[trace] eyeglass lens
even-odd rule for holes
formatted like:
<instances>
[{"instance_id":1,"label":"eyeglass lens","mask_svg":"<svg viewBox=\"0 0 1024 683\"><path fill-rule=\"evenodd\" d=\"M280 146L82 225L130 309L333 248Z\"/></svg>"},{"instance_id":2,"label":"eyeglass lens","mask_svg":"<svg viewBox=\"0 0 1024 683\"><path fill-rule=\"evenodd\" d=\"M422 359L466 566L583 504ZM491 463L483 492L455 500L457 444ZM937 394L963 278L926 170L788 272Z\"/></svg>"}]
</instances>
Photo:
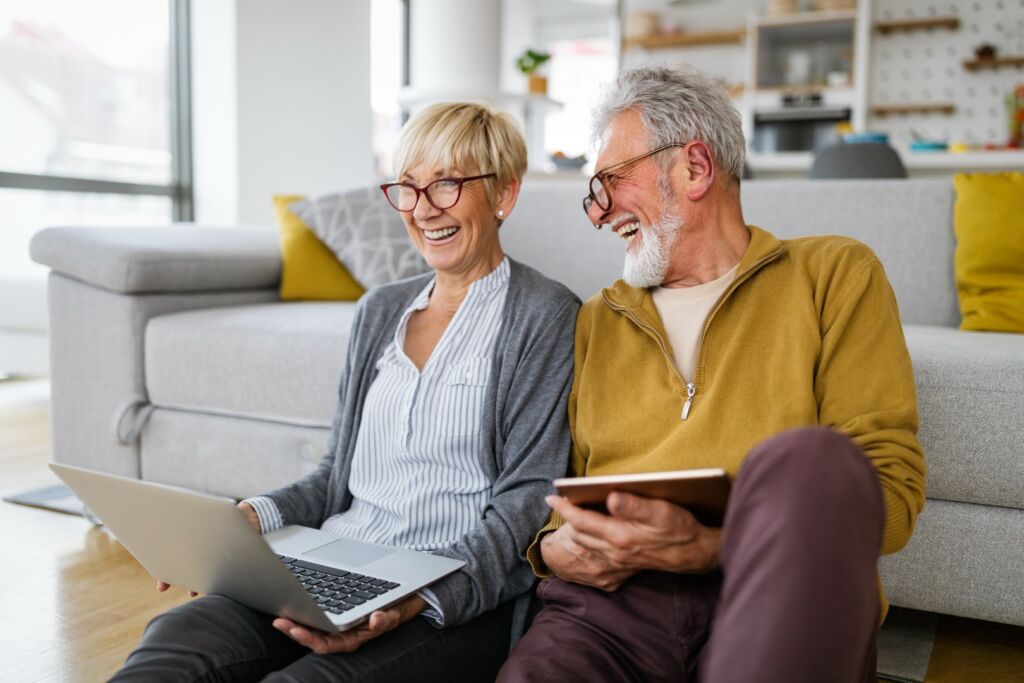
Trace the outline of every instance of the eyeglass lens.
<instances>
[{"instance_id":1,"label":"eyeglass lens","mask_svg":"<svg viewBox=\"0 0 1024 683\"><path fill-rule=\"evenodd\" d=\"M590 192L600 209L606 210L610 207L609 196L603 181L598 175L591 178L590 187Z\"/></svg>"},{"instance_id":2,"label":"eyeglass lens","mask_svg":"<svg viewBox=\"0 0 1024 683\"><path fill-rule=\"evenodd\" d=\"M401 211L411 211L415 208L420 191L426 194L431 205L440 210L450 208L456 204L460 195L462 183L457 180L441 179L431 183L421 190L419 190L410 184L398 184L389 186L386 191L388 199L394 207Z\"/></svg>"}]
</instances>

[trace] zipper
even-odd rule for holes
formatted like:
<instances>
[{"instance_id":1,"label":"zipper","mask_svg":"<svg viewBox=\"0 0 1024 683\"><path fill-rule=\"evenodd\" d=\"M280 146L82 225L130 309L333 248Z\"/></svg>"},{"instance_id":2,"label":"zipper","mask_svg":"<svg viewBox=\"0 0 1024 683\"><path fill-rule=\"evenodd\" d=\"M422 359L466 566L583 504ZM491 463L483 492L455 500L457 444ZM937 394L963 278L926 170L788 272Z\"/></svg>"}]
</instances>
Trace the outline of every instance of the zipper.
<instances>
[{"instance_id":1,"label":"zipper","mask_svg":"<svg viewBox=\"0 0 1024 683\"><path fill-rule=\"evenodd\" d=\"M675 366L674 361L670 355L663 339L653 327L640 320L630 309L611 302L605 297L606 304L614 310L623 314L639 327L649 334L658 344L662 352L672 371L679 380L680 384L687 387L689 396L693 397L689 390L689 386L694 386L695 392L695 385L688 383L684 380Z\"/></svg>"},{"instance_id":2,"label":"zipper","mask_svg":"<svg viewBox=\"0 0 1024 683\"><path fill-rule=\"evenodd\" d=\"M705 321L698 339L697 346L698 352L695 372L697 380L702 378L704 354L703 341L713 319L726 299L742 284L765 265L781 257L785 247L781 247L763 257L738 276L714 304ZM684 414L688 413L684 405Z\"/></svg>"},{"instance_id":3,"label":"zipper","mask_svg":"<svg viewBox=\"0 0 1024 683\"><path fill-rule=\"evenodd\" d=\"M696 390L696 384L692 382L686 385L687 391L687 399L683 407L681 415L681 420L684 421L688 418L688 416Z\"/></svg>"},{"instance_id":4,"label":"zipper","mask_svg":"<svg viewBox=\"0 0 1024 683\"><path fill-rule=\"evenodd\" d=\"M686 398L680 416L681 421L687 421L697 389L697 381L685 382L675 365L674 361L669 354L664 340L653 327L643 322L628 308L610 301L604 290L601 294L606 304L612 309L623 314L657 341L660 349L675 375L686 389ZM781 256L785 249L781 247L763 257L738 276L730 286L717 300L706 318L697 342L697 355L696 372L697 378L701 378L704 357L703 340L712 320L725 300L744 282L763 266Z\"/></svg>"}]
</instances>

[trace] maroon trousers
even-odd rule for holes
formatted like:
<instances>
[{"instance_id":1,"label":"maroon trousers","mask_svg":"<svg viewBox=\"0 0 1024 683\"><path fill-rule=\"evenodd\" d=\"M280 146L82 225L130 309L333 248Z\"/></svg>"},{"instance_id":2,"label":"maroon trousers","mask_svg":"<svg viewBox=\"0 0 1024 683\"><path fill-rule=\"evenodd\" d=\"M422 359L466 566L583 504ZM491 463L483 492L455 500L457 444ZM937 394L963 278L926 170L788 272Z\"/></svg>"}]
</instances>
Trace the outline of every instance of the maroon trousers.
<instances>
[{"instance_id":1,"label":"maroon trousers","mask_svg":"<svg viewBox=\"0 0 1024 683\"><path fill-rule=\"evenodd\" d=\"M764 441L749 454L735 482L723 528L721 572L699 575L641 572L612 594L555 578L543 580L536 592L545 605L500 672L498 681L704 681L708 683L854 682L875 681L875 639L880 611L876 567L883 531L884 511L878 476L862 451L848 438L823 428L792 430Z\"/></svg>"}]
</instances>

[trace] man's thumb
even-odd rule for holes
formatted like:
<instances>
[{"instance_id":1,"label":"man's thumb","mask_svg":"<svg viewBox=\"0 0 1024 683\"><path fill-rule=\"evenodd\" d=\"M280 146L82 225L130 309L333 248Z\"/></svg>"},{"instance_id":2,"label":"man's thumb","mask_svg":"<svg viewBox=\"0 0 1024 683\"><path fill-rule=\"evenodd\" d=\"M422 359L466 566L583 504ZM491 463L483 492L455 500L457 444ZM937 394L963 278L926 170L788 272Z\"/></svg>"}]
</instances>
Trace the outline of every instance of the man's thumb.
<instances>
[{"instance_id":1,"label":"man's thumb","mask_svg":"<svg viewBox=\"0 0 1024 683\"><path fill-rule=\"evenodd\" d=\"M616 491L609 494L606 503L608 509L611 514L616 517L638 521L644 521L648 519L650 515L650 509L649 501L642 497L627 493Z\"/></svg>"}]
</instances>

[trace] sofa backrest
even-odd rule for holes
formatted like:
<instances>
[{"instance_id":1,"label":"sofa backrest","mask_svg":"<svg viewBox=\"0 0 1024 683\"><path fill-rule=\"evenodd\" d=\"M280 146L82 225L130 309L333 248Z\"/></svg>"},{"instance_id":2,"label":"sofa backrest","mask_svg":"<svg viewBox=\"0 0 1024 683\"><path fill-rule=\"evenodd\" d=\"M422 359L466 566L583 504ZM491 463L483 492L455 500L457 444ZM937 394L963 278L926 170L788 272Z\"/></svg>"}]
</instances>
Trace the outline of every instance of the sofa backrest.
<instances>
[{"instance_id":1,"label":"sofa backrest","mask_svg":"<svg viewBox=\"0 0 1024 683\"><path fill-rule=\"evenodd\" d=\"M841 180L743 181L742 200L745 221L763 228L782 238L826 234L847 235L868 244L881 259L896 294L904 323L955 327L960 321L953 274L954 237L952 223L954 192L951 181L947 180ZM503 245L510 255L564 283L585 299L621 276L624 242L607 231L596 231L585 219L581 206L587 180L581 179L526 180L516 209L501 230Z\"/></svg>"}]
</instances>

